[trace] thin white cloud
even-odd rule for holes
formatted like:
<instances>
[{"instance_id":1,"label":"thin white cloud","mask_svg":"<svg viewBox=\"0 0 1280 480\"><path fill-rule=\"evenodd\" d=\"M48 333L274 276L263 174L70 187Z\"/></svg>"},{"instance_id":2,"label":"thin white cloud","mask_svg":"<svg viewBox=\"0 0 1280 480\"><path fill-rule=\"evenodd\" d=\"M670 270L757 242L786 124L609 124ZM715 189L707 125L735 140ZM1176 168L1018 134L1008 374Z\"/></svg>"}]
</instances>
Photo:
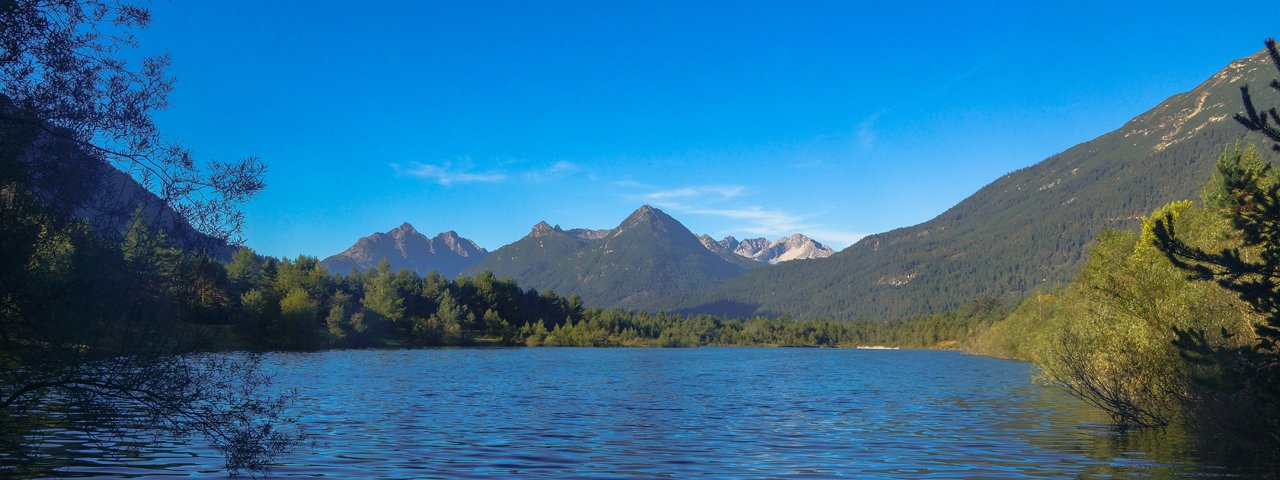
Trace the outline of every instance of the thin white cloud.
<instances>
[{"instance_id":1,"label":"thin white cloud","mask_svg":"<svg viewBox=\"0 0 1280 480\"><path fill-rule=\"evenodd\" d=\"M697 186L653 191L639 194L639 198L645 201L659 203L681 199L701 199L709 197L715 200L726 200L738 197L746 188L742 186Z\"/></svg>"},{"instance_id":2,"label":"thin white cloud","mask_svg":"<svg viewBox=\"0 0 1280 480\"><path fill-rule=\"evenodd\" d=\"M541 182L556 180L562 177L581 171L582 167L575 163L563 160L555 162L551 165L544 168L527 171L522 176L527 180Z\"/></svg>"},{"instance_id":3,"label":"thin white cloud","mask_svg":"<svg viewBox=\"0 0 1280 480\"><path fill-rule=\"evenodd\" d=\"M466 168L454 167L451 162L445 162L441 164L429 164L413 162L405 166L395 163L390 165L397 174L420 178L445 186L451 186L455 184L472 183L491 183L500 182L508 178L504 174L497 172L487 172L483 173L473 172Z\"/></svg>"},{"instance_id":4,"label":"thin white cloud","mask_svg":"<svg viewBox=\"0 0 1280 480\"><path fill-rule=\"evenodd\" d=\"M740 200L747 188L741 186L705 185L653 190L651 186L649 191L625 196L634 200L643 201L677 214L716 217L736 221L726 232L735 235L748 235L765 237L771 240L796 233L802 233L837 249L845 247L864 237L864 233L843 231L814 221L815 213L800 215L792 213L780 208L768 208L744 203ZM627 182L629 186L638 187L644 186L634 182ZM622 187L621 182L614 183Z\"/></svg>"},{"instance_id":5,"label":"thin white cloud","mask_svg":"<svg viewBox=\"0 0 1280 480\"><path fill-rule=\"evenodd\" d=\"M552 173L567 173L579 171L581 167L571 162L565 161L557 161L550 167L549 172Z\"/></svg>"},{"instance_id":6,"label":"thin white cloud","mask_svg":"<svg viewBox=\"0 0 1280 480\"><path fill-rule=\"evenodd\" d=\"M626 180L613 181L612 184L617 187L626 188L649 188L647 185L637 181L628 179Z\"/></svg>"},{"instance_id":7,"label":"thin white cloud","mask_svg":"<svg viewBox=\"0 0 1280 480\"><path fill-rule=\"evenodd\" d=\"M884 112L883 110L871 115L862 121L858 126L856 133L858 149L862 151L867 151L871 150L875 147L876 137L874 126L876 122Z\"/></svg>"}]
</instances>

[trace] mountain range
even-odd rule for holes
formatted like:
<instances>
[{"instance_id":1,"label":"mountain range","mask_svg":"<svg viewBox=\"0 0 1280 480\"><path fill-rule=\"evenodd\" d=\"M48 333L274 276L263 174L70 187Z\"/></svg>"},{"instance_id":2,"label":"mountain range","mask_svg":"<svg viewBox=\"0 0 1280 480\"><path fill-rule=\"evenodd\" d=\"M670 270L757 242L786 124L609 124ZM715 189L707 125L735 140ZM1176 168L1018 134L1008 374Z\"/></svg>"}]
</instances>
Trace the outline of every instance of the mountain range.
<instances>
[{"instance_id":1,"label":"mountain range","mask_svg":"<svg viewBox=\"0 0 1280 480\"><path fill-rule=\"evenodd\" d=\"M565 230L541 221L524 238L496 250L482 261L464 270L464 274L471 275L487 270L501 277L512 277L523 287L554 291L563 295L579 294L587 304L640 308L682 291L701 289L720 284L748 270L747 262L735 262L706 248L692 232L661 210L645 205L633 212L616 227L608 230Z\"/></svg>"},{"instance_id":2,"label":"mountain range","mask_svg":"<svg viewBox=\"0 0 1280 480\"><path fill-rule=\"evenodd\" d=\"M354 245L340 253L321 260L321 265L331 272L346 273L353 269L366 270L375 268L382 259L387 259L393 272L405 268L422 275L434 270L450 278L456 277L462 270L482 260L488 255L488 251L453 231L445 231L429 239L407 222L385 233L376 233L358 240Z\"/></svg>"},{"instance_id":3,"label":"mountain range","mask_svg":"<svg viewBox=\"0 0 1280 480\"><path fill-rule=\"evenodd\" d=\"M525 237L491 253L451 231L428 238L408 224L363 238L350 248L321 262L333 272L372 268L384 257L397 269L406 267L419 273L435 270L449 276L470 275L486 270L518 280L523 287L579 295L591 305L739 316L758 314L816 318L887 318L953 309L982 296L1011 300L1065 283L1078 268L1091 240L1106 228L1136 229L1145 214L1171 201L1196 197L1213 172L1214 161L1227 147L1242 142L1268 144L1266 139L1245 129L1232 118L1243 110L1242 87L1253 84L1252 98L1257 105L1280 105L1280 93L1264 87L1276 73L1265 51L1232 62L1189 92L1173 96L1109 133L1001 177L933 219L920 224L870 236L837 253L799 234L777 240L699 237L660 210L644 205L611 230L564 229L541 222ZM34 189L44 200L56 203L108 231L120 231L130 212L140 208L176 239L191 238L194 243L215 243L215 257L228 258L230 247L201 235L129 176L76 150L42 147L40 157L21 153L40 138L18 138L18 131L0 143L31 170L46 175L33 181ZM1278 151L1259 149L1271 161L1280 160ZM64 157L78 155L81 161L67 162Z\"/></svg>"},{"instance_id":4,"label":"mountain range","mask_svg":"<svg viewBox=\"0 0 1280 480\"><path fill-rule=\"evenodd\" d=\"M460 270L465 276L488 270L502 277L512 277L525 287L578 295L592 305L736 316L785 315L804 318L881 319L953 309L983 296L1013 301L1037 290L1050 290L1072 278L1092 240L1106 228L1137 230L1145 214L1171 201L1197 198L1224 149L1239 142L1267 143L1265 138L1250 132L1232 118L1243 109L1241 88L1247 85L1264 86L1276 72L1265 51L1233 62L1187 93L1175 95L1117 129L1024 168L1002 176L938 216L924 223L870 236L837 253L799 234L777 240L698 237L660 210L644 205L612 230L564 229L541 222L525 237ZM1251 94L1257 105L1280 105L1275 89L1259 88ZM1270 160L1280 160L1280 153L1263 148Z\"/></svg>"}]
</instances>

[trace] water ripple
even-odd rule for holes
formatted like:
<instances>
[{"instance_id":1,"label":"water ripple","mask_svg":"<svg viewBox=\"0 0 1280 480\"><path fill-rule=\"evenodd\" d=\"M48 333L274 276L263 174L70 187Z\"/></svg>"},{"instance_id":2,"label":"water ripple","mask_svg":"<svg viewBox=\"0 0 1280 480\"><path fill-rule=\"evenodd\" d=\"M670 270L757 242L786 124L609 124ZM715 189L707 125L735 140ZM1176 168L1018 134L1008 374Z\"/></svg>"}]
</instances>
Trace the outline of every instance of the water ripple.
<instances>
[{"instance_id":1,"label":"water ripple","mask_svg":"<svg viewBox=\"0 0 1280 480\"><path fill-rule=\"evenodd\" d=\"M281 385L299 388L298 412L320 446L282 458L275 476L417 478L945 478L1075 478L1085 476L1216 476L1225 470L1194 462L1181 436L1118 437L1106 428L1098 414L1058 391L1030 384L1027 364L945 352L806 349L540 349L340 351L272 354L266 360ZM71 477L220 476L221 460L205 449L183 444L161 446L123 464L85 459L63 471ZM93 447L71 436L57 439L69 450Z\"/></svg>"}]
</instances>

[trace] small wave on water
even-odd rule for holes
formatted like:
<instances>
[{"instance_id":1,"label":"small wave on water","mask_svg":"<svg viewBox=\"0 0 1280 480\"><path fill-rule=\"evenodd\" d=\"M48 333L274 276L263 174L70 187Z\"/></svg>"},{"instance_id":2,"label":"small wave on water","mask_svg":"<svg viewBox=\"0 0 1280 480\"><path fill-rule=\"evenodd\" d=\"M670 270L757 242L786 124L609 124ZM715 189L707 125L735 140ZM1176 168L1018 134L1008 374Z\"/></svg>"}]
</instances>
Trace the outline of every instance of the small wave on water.
<instances>
[{"instance_id":1,"label":"small wave on water","mask_svg":"<svg viewBox=\"0 0 1280 480\"><path fill-rule=\"evenodd\" d=\"M736 348L663 349L530 349L359 350L270 354L266 360L281 386L299 390L296 408L317 444L281 458L273 477L438 478L1072 478L1092 476L1221 476L1227 470L1196 462L1185 438L1173 432L1121 435L1108 428L1104 418L1061 391L1031 383L1028 364L940 351ZM90 443L70 432L53 436L52 449L82 457L59 471L62 475L126 478L156 476L221 477L222 459L196 442L147 446L137 458L94 460Z\"/></svg>"}]
</instances>

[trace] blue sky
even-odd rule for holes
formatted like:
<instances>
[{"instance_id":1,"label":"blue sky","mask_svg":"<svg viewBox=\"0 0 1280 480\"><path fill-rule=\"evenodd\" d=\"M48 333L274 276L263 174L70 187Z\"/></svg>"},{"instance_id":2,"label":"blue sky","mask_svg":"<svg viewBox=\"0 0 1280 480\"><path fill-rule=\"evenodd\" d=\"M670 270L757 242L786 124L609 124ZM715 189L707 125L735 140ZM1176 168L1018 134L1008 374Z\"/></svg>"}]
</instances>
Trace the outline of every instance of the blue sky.
<instances>
[{"instance_id":1,"label":"blue sky","mask_svg":"<svg viewBox=\"0 0 1280 480\"><path fill-rule=\"evenodd\" d=\"M154 24L140 36L144 52L170 52L178 82L168 109L156 115L162 130L206 160L259 156L269 165L268 188L245 207L247 244L265 255L327 257L363 236L409 222L427 234L453 229L491 250L515 240L541 220L570 227L611 228L642 203L661 207L698 234L776 237L799 231L841 249L864 235L919 223L935 216L996 178L1116 128L1171 95L1189 90L1232 60L1262 49L1261 39L1280 33L1259 9L1242 12L1203 2L603 2L291 2L176 0L151 4Z\"/></svg>"}]
</instances>

